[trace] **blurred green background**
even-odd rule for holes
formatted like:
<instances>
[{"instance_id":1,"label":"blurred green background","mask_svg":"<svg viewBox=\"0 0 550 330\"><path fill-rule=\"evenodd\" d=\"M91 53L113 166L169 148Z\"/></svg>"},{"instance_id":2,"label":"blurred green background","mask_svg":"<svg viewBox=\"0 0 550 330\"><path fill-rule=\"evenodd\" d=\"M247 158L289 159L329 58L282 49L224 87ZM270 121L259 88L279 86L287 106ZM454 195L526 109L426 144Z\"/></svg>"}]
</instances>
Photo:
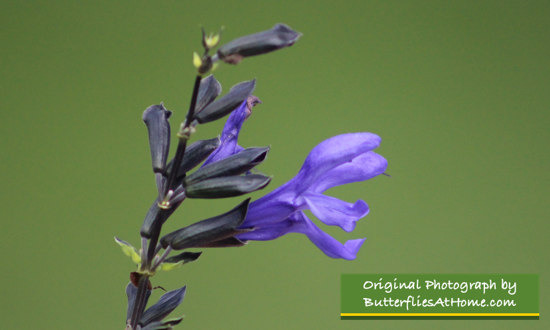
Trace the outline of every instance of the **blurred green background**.
<instances>
[{"instance_id":1,"label":"blurred green background","mask_svg":"<svg viewBox=\"0 0 550 330\"><path fill-rule=\"evenodd\" d=\"M244 146L271 145L270 156L259 169L275 178L261 196L294 176L311 148L328 137L346 132L371 131L384 139L378 151L388 159L391 178L383 177L334 189L328 193L349 201L365 199L372 209L351 234L323 228L341 240L368 237L355 262L327 258L303 236L291 235L269 242L253 242L244 248L207 250L196 264L154 277L155 283L170 290L188 284L187 297L177 312L186 315L181 329L327 329L460 328L484 329L550 328L546 315L549 303L549 202L550 1L288 1L1 1L1 119L2 245L1 328L10 329L123 329L126 305L125 286L134 267L112 240L115 235L138 245L138 230L156 191L151 170L146 130L140 118L145 107L163 101L173 112L173 128L184 118L193 82L192 52L200 49L200 25L212 32L225 25L222 42L284 22L304 34L295 46L272 54L248 59L237 66L221 65L215 74L226 90L237 82L257 77L256 95L264 102L246 123L239 143ZM540 273L540 321L340 321L339 278L342 273L394 273ZM187 201L167 225L167 230L226 211L243 198L219 201ZM201 126L195 138L209 138L220 133L222 121Z\"/></svg>"}]
</instances>

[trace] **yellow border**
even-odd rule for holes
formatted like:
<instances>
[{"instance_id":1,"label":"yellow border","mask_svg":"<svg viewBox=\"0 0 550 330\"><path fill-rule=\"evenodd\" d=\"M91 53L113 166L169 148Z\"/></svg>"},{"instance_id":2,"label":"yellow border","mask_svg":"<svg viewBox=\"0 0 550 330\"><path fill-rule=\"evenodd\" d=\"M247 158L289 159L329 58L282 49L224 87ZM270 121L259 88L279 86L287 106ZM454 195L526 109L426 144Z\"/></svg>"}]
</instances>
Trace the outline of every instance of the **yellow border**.
<instances>
[{"instance_id":1,"label":"yellow border","mask_svg":"<svg viewBox=\"0 0 550 330\"><path fill-rule=\"evenodd\" d=\"M405 316L411 317L418 316L455 316L474 316L485 317L489 316L492 317L496 316L503 317L538 317L541 315L538 313L341 313L340 316L366 316L383 317L388 316L392 317Z\"/></svg>"}]
</instances>

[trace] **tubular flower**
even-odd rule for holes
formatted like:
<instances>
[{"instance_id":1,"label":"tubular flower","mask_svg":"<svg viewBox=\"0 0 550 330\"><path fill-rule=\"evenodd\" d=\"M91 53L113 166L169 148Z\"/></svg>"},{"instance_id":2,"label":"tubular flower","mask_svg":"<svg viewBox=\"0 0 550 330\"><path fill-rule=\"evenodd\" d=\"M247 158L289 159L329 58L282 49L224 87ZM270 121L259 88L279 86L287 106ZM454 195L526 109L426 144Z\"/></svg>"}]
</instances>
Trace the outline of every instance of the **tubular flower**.
<instances>
[{"instance_id":1,"label":"tubular flower","mask_svg":"<svg viewBox=\"0 0 550 330\"><path fill-rule=\"evenodd\" d=\"M248 99L241 103L241 105L232 111L225 124L220 137L220 145L206 160L203 165L203 166L226 158L245 149L237 144L239 133L243 123L250 115L254 106L262 102L255 96L249 96Z\"/></svg>"},{"instance_id":2,"label":"tubular flower","mask_svg":"<svg viewBox=\"0 0 550 330\"><path fill-rule=\"evenodd\" d=\"M254 230L235 236L241 240L272 240L288 233L300 233L306 235L319 249L332 258L354 259L365 239L350 240L343 244L324 232L304 214L303 210L309 209L325 225L338 226L346 232L351 232L355 228L356 222L367 214L369 210L368 205L362 200L350 203L322 194L332 187L354 182L364 181L383 173L388 165L386 159L372 151L380 145L381 137L371 133L350 133L336 136L322 142L310 152L298 174L288 182L260 199L250 203L246 217L240 228L254 228ZM207 162L220 160L243 150L237 143L238 135L244 121L251 112L244 101L230 116L222 132L220 147L210 157Z\"/></svg>"},{"instance_id":3,"label":"tubular flower","mask_svg":"<svg viewBox=\"0 0 550 330\"><path fill-rule=\"evenodd\" d=\"M220 145L206 160L202 166L224 159L245 149L237 144L238 136L243 123L246 118L245 112L246 110L246 102L243 102L240 106L231 113L223 129L220 139Z\"/></svg>"},{"instance_id":4,"label":"tubular flower","mask_svg":"<svg viewBox=\"0 0 550 330\"><path fill-rule=\"evenodd\" d=\"M327 255L333 258L354 259L365 239L350 240L343 244L321 230L302 211L308 208L322 222L327 225L338 226L348 233L354 230L357 221L368 213L369 209L366 203L361 200L350 203L322 194L327 190L338 185L367 180L384 172L388 162L381 156L371 151L379 145L381 139L377 135L370 133L350 133L336 136L322 142L310 152L298 174L288 182L267 195L251 203L242 227L255 227L254 231L237 236L240 240L271 240L288 233L300 233L305 235L320 249Z\"/></svg>"}]
</instances>

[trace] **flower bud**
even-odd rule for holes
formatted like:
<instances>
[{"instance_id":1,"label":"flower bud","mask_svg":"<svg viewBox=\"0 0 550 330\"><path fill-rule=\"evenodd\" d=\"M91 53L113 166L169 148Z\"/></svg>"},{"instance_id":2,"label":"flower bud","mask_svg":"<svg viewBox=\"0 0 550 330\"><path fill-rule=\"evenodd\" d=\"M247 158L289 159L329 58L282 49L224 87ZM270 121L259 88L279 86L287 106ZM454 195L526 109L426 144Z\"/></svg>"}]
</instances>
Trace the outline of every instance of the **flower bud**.
<instances>
[{"instance_id":1,"label":"flower bud","mask_svg":"<svg viewBox=\"0 0 550 330\"><path fill-rule=\"evenodd\" d=\"M163 104L159 105L153 105L146 109L143 114L143 120L147 127L149 135L149 141L152 160L153 171L156 173L160 172L164 172L165 167L170 145L170 126L168 120L172 113L166 109Z\"/></svg>"},{"instance_id":2,"label":"flower bud","mask_svg":"<svg viewBox=\"0 0 550 330\"><path fill-rule=\"evenodd\" d=\"M264 161L269 150L269 147L264 147L262 148L249 148L244 150L237 154L233 155L214 163L207 164L185 178L185 183L186 185L218 177L222 177L239 175L248 171Z\"/></svg>"},{"instance_id":3,"label":"flower bud","mask_svg":"<svg viewBox=\"0 0 550 330\"><path fill-rule=\"evenodd\" d=\"M231 210L225 213L193 224L168 234L163 237L160 241L161 245L165 248L169 246L175 250L180 250L188 248L198 247L208 245L209 243L219 241L247 231L248 230L237 229L243 221L246 215L250 199L247 199Z\"/></svg>"},{"instance_id":4,"label":"flower bud","mask_svg":"<svg viewBox=\"0 0 550 330\"><path fill-rule=\"evenodd\" d=\"M277 24L272 29L249 35L233 40L219 48L217 54L220 59L227 63L233 64L237 64L245 57L253 56L263 54L293 45L302 34L283 24Z\"/></svg>"},{"instance_id":5,"label":"flower bud","mask_svg":"<svg viewBox=\"0 0 550 330\"><path fill-rule=\"evenodd\" d=\"M186 193L188 198L199 198L208 199L233 197L238 196L262 189L269 184L271 178L263 175L255 174L240 176L231 176L218 178L214 178L190 184L186 186Z\"/></svg>"},{"instance_id":6,"label":"flower bud","mask_svg":"<svg viewBox=\"0 0 550 330\"><path fill-rule=\"evenodd\" d=\"M194 119L201 124L213 121L223 117L231 112L251 95L255 87L255 80L242 82L232 87L228 93L219 99L211 103L195 114Z\"/></svg>"},{"instance_id":7,"label":"flower bud","mask_svg":"<svg viewBox=\"0 0 550 330\"><path fill-rule=\"evenodd\" d=\"M195 113L199 112L212 102L218 97L222 90L221 85L215 78L212 74L207 77L202 79L200 85L197 98L197 102L195 108Z\"/></svg>"},{"instance_id":8,"label":"flower bud","mask_svg":"<svg viewBox=\"0 0 550 330\"><path fill-rule=\"evenodd\" d=\"M200 140L192 144L187 148L181 164L176 175L176 182L180 182L188 171L194 168L202 162L219 147L221 142L219 138L217 137L212 139L206 140ZM172 166L173 160L168 163L167 168L167 173L170 173L172 170Z\"/></svg>"}]
</instances>

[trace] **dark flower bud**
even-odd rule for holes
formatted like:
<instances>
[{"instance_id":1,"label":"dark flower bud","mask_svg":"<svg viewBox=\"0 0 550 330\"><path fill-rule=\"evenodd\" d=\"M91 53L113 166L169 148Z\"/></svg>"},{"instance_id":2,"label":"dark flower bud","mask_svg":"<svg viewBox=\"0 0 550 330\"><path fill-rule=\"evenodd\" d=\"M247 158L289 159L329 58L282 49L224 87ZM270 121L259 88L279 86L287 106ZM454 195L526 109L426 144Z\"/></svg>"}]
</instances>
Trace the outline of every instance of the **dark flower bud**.
<instances>
[{"instance_id":1,"label":"dark flower bud","mask_svg":"<svg viewBox=\"0 0 550 330\"><path fill-rule=\"evenodd\" d=\"M202 162L214 151L218 148L221 142L219 138L217 137L212 139L206 140L200 140L195 142L186 148L185 154L177 174L176 177L176 181L180 181L186 173L190 170L194 168ZM172 164L171 160L167 167L167 173L170 173Z\"/></svg>"},{"instance_id":2,"label":"dark flower bud","mask_svg":"<svg viewBox=\"0 0 550 330\"><path fill-rule=\"evenodd\" d=\"M225 213L193 224L173 232L166 235L160 240L160 244L165 248L169 246L175 250L180 250L193 247L204 246L209 243L225 239L247 231L236 229L241 225L245 218L247 211L250 198L243 202L231 210Z\"/></svg>"},{"instance_id":3,"label":"dark flower bud","mask_svg":"<svg viewBox=\"0 0 550 330\"><path fill-rule=\"evenodd\" d=\"M215 79L213 75L209 75L208 77L202 79L200 84L197 98L197 102L195 108L195 113L199 112L216 99L222 91L221 84Z\"/></svg>"},{"instance_id":4,"label":"dark flower bud","mask_svg":"<svg viewBox=\"0 0 550 330\"><path fill-rule=\"evenodd\" d=\"M253 174L252 175L240 176L233 176L210 179L195 183L189 184L186 188L186 195L190 198L203 198L207 199L218 198L222 198L238 196L252 192L263 188L269 184L271 178L263 175Z\"/></svg>"},{"instance_id":5,"label":"dark flower bud","mask_svg":"<svg viewBox=\"0 0 550 330\"><path fill-rule=\"evenodd\" d=\"M153 322L161 321L165 317L181 304L185 294L186 288L185 286L179 289L171 291L163 295L159 300L159 301L145 311L141 318L139 322L140 325L145 326Z\"/></svg>"},{"instance_id":6,"label":"dark flower bud","mask_svg":"<svg viewBox=\"0 0 550 330\"><path fill-rule=\"evenodd\" d=\"M143 120L148 128L149 138L149 142L152 160L152 164L154 172L163 172L165 168L170 144L170 126L168 120L172 113L166 109L163 104L158 105L153 105L146 109L143 114Z\"/></svg>"},{"instance_id":7,"label":"dark flower bud","mask_svg":"<svg viewBox=\"0 0 550 330\"><path fill-rule=\"evenodd\" d=\"M293 45L302 34L283 24L276 24L272 29L249 35L233 40L219 48L217 53L220 59L231 64L237 64L245 57L263 54Z\"/></svg>"},{"instance_id":8,"label":"dark flower bud","mask_svg":"<svg viewBox=\"0 0 550 330\"><path fill-rule=\"evenodd\" d=\"M259 164L265 160L269 147L262 148L249 148L242 151L217 162L211 163L204 166L188 176L185 180L186 185L196 182L218 177L239 175L246 172Z\"/></svg>"},{"instance_id":9,"label":"dark flower bud","mask_svg":"<svg viewBox=\"0 0 550 330\"><path fill-rule=\"evenodd\" d=\"M205 123L213 121L223 117L232 111L250 96L255 87L255 79L250 81L246 81L233 86L229 92L218 100L208 105L202 110L195 114L194 119L201 123Z\"/></svg>"}]
</instances>

